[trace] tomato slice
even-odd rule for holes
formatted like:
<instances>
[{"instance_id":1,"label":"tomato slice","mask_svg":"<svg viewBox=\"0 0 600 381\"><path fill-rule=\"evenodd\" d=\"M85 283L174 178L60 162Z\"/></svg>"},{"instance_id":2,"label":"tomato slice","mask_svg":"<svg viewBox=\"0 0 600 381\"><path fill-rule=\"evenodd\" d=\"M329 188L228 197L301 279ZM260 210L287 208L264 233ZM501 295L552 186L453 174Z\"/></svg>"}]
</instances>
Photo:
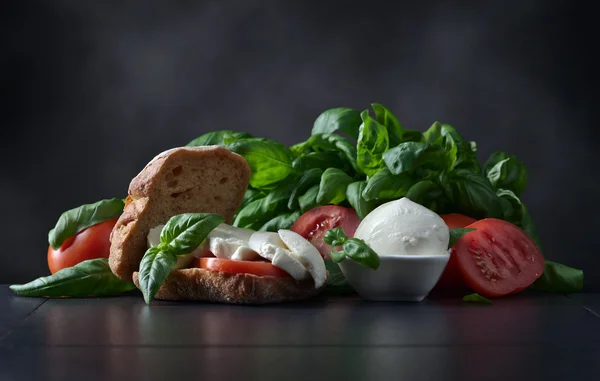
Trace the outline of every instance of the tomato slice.
<instances>
[{"instance_id":1,"label":"tomato slice","mask_svg":"<svg viewBox=\"0 0 600 381\"><path fill-rule=\"evenodd\" d=\"M442 275L435 288L436 291L463 290L467 289L468 287L466 283L463 279L459 268L454 250L451 250L451 255ZM457 213L453 213L449 214L439 215L445 222L449 229L458 228L463 228L477 221L476 219Z\"/></svg>"},{"instance_id":2,"label":"tomato slice","mask_svg":"<svg viewBox=\"0 0 600 381\"><path fill-rule=\"evenodd\" d=\"M314 208L304 213L292 226L291 230L301 235L317 248L322 256L327 259L331 259L330 254L333 248L329 245L323 242L323 237L327 231L338 226L342 228L348 237L353 237L360 220L354 209L332 205Z\"/></svg>"},{"instance_id":3,"label":"tomato slice","mask_svg":"<svg viewBox=\"0 0 600 381\"><path fill-rule=\"evenodd\" d=\"M195 259L192 264L192 267L196 267L211 271L214 271L230 273L242 273L251 274L259 276L270 276L282 278L289 278L290 276L287 272L273 265L269 262L263 261L241 261L226 259L205 257Z\"/></svg>"},{"instance_id":4,"label":"tomato slice","mask_svg":"<svg viewBox=\"0 0 600 381\"><path fill-rule=\"evenodd\" d=\"M48 247L47 258L49 270L53 274L62 269L74 266L79 263L86 260L100 258L108 258L110 253L110 234L118 219L117 217L92 226L65 240L59 249L55 250L50 246Z\"/></svg>"},{"instance_id":5,"label":"tomato slice","mask_svg":"<svg viewBox=\"0 0 600 381\"><path fill-rule=\"evenodd\" d=\"M465 281L474 291L487 297L496 297L518 292L524 290L543 274L544 259L539 249L533 240L520 228L506 221L495 219L483 219L467 226L476 230L468 233L456 242L454 249L458 266Z\"/></svg>"}]
</instances>

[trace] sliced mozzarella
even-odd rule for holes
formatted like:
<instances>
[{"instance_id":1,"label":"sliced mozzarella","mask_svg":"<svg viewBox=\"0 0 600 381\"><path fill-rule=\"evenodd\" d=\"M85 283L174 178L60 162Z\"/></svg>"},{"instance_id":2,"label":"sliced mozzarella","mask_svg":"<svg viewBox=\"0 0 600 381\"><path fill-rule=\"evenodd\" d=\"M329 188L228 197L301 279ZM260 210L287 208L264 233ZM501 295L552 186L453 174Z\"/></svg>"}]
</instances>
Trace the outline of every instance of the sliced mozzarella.
<instances>
[{"instance_id":1,"label":"sliced mozzarella","mask_svg":"<svg viewBox=\"0 0 600 381\"><path fill-rule=\"evenodd\" d=\"M278 233L281 239L300 263L302 263L306 269L311 275L315 282L315 287L318 288L324 284L327 278L327 275L324 261L315 246L298 234L289 230L282 229L278 231Z\"/></svg>"},{"instance_id":2,"label":"sliced mozzarella","mask_svg":"<svg viewBox=\"0 0 600 381\"><path fill-rule=\"evenodd\" d=\"M287 250L282 249L278 249L272 260L272 264L288 273L290 276L296 280L302 280L310 277L310 274L301 262Z\"/></svg>"},{"instance_id":3,"label":"sliced mozzarella","mask_svg":"<svg viewBox=\"0 0 600 381\"><path fill-rule=\"evenodd\" d=\"M253 260L259 258L256 252L250 248L248 242L254 231L248 229L238 228L225 224L221 224L208 235L206 241L206 245L211 252L218 258L237 260Z\"/></svg>"},{"instance_id":4,"label":"sliced mozzarella","mask_svg":"<svg viewBox=\"0 0 600 381\"><path fill-rule=\"evenodd\" d=\"M285 244L281 239L277 233L273 232L256 232L250 237L249 244L250 248L257 252L260 256L271 261L272 261L277 252L277 249L289 250Z\"/></svg>"}]
</instances>

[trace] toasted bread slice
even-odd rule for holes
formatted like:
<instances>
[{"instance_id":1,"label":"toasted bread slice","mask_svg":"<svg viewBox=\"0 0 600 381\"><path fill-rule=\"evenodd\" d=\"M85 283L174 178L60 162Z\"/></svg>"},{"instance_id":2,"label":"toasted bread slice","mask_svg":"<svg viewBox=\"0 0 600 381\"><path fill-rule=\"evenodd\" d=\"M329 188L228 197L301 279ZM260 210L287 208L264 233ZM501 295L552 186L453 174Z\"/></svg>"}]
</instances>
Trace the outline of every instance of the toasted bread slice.
<instances>
[{"instance_id":1,"label":"toasted bread slice","mask_svg":"<svg viewBox=\"0 0 600 381\"><path fill-rule=\"evenodd\" d=\"M222 147L216 146L184 147L171 149L158 155L131 181L126 206L110 236L111 244L109 263L111 269L116 276L125 281L131 281L133 273L137 271L141 260L147 248L146 238L150 229L167 222L172 216L184 213L215 213L224 217L226 223L230 223L243 198L251 172L250 168L244 158Z\"/></svg>"},{"instance_id":2,"label":"toasted bread slice","mask_svg":"<svg viewBox=\"0 0 600 381\"><path fill-rule=\"evenodd\" d=\"M301 281L296 281L291 278L281 278L269 276L258 276L250 274L235 274L206 270L198 268L188 268L190 269L173 270L156 295L154 299L171 300L189 300L218 302L236 304L260 304L275 303L307 299L320 293L324 286L318 289L314 287L314 282L311 278ZM132 280L139 289L138 273L134 272Z\"/></svg>"}]
</instances>

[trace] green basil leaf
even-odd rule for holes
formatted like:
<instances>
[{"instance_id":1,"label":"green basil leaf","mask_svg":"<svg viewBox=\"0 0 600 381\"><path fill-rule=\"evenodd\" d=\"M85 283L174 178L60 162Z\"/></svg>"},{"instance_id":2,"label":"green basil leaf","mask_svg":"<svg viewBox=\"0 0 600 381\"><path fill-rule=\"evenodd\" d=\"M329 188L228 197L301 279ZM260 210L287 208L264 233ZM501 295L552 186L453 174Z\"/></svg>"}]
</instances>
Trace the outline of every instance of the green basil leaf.
<instances>
[{"instance_id":1,"label":"green basil leaf","mask_svg":"<svg viewBox=\"0 0 600 381\"><path fill-rule=\"evenodd\" d=\"M519 197L514 194L511 190L503 189L497 189L496 193L501 203L503 212L503 219L516 225L522 228L523 212L523 206Z\"/></svg>"},{"instance_id":2,"label":"green basil leaf","mask_svg":"<svg viewBox=\"0 0 600 381\"><path fill-rule=\"evenodd\" d=\"M316 201L320 204L338 204L346 199L346 190L348 186L352 181L352 178L342 171L335 168L330 168L326 170L322 174Z\"/></svg>"},{"instance_id":3,"label":"green basil leaf","mask_svg":"<svg viewBox=\"0 0 600 381\"><path fill-rule=\"evenodd\" d=\"M299 211L294 211L296 212L286 214L282 214L270 220L261 227L258 231L265 231L276 232L281 229L290 229L296 220L303 214Z\"/></svg>"},{"instance_id":4,"label":"green basil leaf","mask_svg":"<svg viewBox=\"0 0 600 381\"><path fill-rule=\"evenodd\" d=\"M149 248L146 252L140 263L140 268L138 274L138 281L145 301L148 305L152 300L166 279L177 263L177 257L173 252L164 249L166 245L162 244Z\"/></svg>"},{"instance_id":5,"label":"green basil leaf","mask_svg":"<svg viewBox=\"0 0 600 381\"><path fill-rule=\"evenodd\" d=\"M392 174L396 175L412 171L418 167L425 165L435 169L444 167L444 161L445 151L439 146L421 142L405 142L387 151L383 155L383 159Z\"/></svg>"},{"instance_id":6,"label":"green basil leaf","mask_svg":"<svg viewBox=\"0 0 600 381\"><path fill-rule=\"evenodd\" d=\"M251 188L248 188L245 193L243 199L242 203L238 209L239 210L243 209L245 206L254 201L261 198L263 198L267 195L265 193L259 190Z\"/></svg>"},{"instance_id":7,"label":"green basil leaf","mask_svg":"<svg viewBox=\"0 0 600 381\"><path fill-rule=\"evenodd\" d=\"M289 212L287 205L295 186L295 183L281 183L265 197L254 201L250 203L240 210L234 219L233 226L256 230L260 229L267 222L280 214Z\"/></svg>"},{"instance_id":8,"label":"green basil leaf","mask_svg":"<svg viewBox=\"0 0 600 381\"><path fill-rule=\"evenodd\" d=\"M65 268L50 276L42 277L22 285L11 285L10 289L19 295L34 297L64 297L111 296L135 289L135 285L129 282L125 282L116 277L111 271L106 258L99 258L84 261L72 267Z\"/></svg>"},{"instance_id":9,"label":"green basil leaf","mask_svg":"<svg viewBox=\"0 0 600 381\"><path fill-rule=\"evenodd\" d=\"M239 132L228 130L221 130L204 134L188 143L187 146L200 146L217 145L225 147L229 144L241 139L252 138L251 134L244 132Z\"/></svg>"},{"instance_id":10,"label":"green basil leaf","mask_svg":"<svg viewBox=\"0 0 600 381\"><path fill-rule=\"evenodd\" d=\"M65 240L73 236L87 228L105 221L118 217L123 213L124 203L122 199L115 198L98 201L92 204L86 204L76 208L67 211L62 214L57 222L55 227L49 232L48 237L50 245L54 250L58 250Z\"/></svg>"},{"instance_id":11,"label":"green basil leaf","mask_svg":"<svg viewBox=\"0 0 600 381\"><path fill-rule=\"evenodd\" d=\"M285 179L292 171L292 160L293 154L288 148L281 144L272 140L251 138L253 139L245 139L229 144L227 148L239 154L245 158L251 169L252 173L249 182L252 187L260 189L279 182Z\"/></svg>"},{"instance_id":12,"label":"green basil leaf","mask_svg":"<svg viewBox=\"0 0 600 381\"><path fill-rule=\"evenodd\" d=\"M415 181L410 174L406 173L399 175L392 174L388 168L382 168L373 175L368 181L362 195L366 201L370 201L378 199L397 199L405 196L408 191L415 183Z\"/></svg>"},{"instance_id":13,"label":"green basil leaf","mask_svg":"<svg viewBox=\"0 0 600 381\"><path fill-rule=\"evenodd\" d=\"M473 228L453 228L449 230L449 237L450 237L449 241L448 248L450 248L462 237L469 232L472 231L477 230Z\"/></svg>"},{"instance_id":14,"label":"green basil leaf","mask_svg":"<svg viewBox=\"0 0 600 381\"><path fill-rule=\"evenodd\" d=\"M311 146L308 141L304 141L293 145L290 148L290 150L293 154L298 155L305 155L313 152Z\"/></svg>"},{"instance_id":15,"label":"green basil leaf","mask_svg":"<svg viewBox=\"0 0 600 381\"><path fill-rule=\"evenodd\" d=\"M343 293L352 292L353 288L349 284L340 268L338 264L330 260L324 259L326 269L329 273L328 278L326 290L331 291L338 293Z\"/></svg>"},{"instance_id":16,"label":"green basil leaf","mask_svg":"<svg viewBox=\"0 0 600 381\"><path fill-rule=\"evenodd\" d=\"M380 259L376 252L371 249L363 240L355 238L349 238L343 245L343 251L346 256L361 265L365 267L370 268L375 270L379 268L380 263ZM335 260L332 252L332 258L335 262Z\"/></svg>"},{"instance_id":17,"label":"green basil leaf","mask_svg":"<svg viewBox=\"0 0 600 381\"><path fill-rule=\"evenodd\" d=\"M368 115L368 111L364 111L361 115L363 122L360 127L357 145L357 164L364 173L371 176L384 166L382 157L389 147L389 140L387 128L380 124Z\"/></svg>"},{"instance_id":18,"label":"green basil leaf","mask_svg":"<svg viewBox=\"0 0 600 381\"><path fill-rule=\"evenodd\" d=\"M344 251L338 251L332 250L330 253L330 255L332 259L333 262L337 264L344 260L346 257L346 253L345 255Z\"/></svg>"},{"instance_id":19,"label":"green basil leaf","mask_svg":"<svg viewBox=\"0 0 600 381\"><path fill-rule=\"evenodd\" d=\"M451 172L449 177L448 190L454 206L458 209L457 212L476 218L503 218L502 205L497 195L495 190L487 178L482 175L463 169Z\"/></svg>"},{"instance_id":20,"label":"green basil leaf","mask_svg":"<svg viewBox=\"0 0 600 381\"><path fill-rule=\"evenodd\" d=\"M329 168L336 168L341 169L348 173L353 172L353 167L343 153L337 151L330 151L312 152L301 156L295 159L292 163L293 169L300 171L304 171L312 169L319 169L323 171Z\"/></svg>"},{"instance_id":21,"label":"green basil leaf","mask_svg":"<svg viewBox=\"0 0 600 381\"><path fill-rule=\"evenodd\" d=\"M361 173L361 171L357 163L357 150L354 144L344 137L334 134L317 134L311 136L308 141L312 148L317 152L329 151L330 152L341 153L345 160L351 165L355 172Z\"/></svg>"},{"instance_id":22,"label":"green basil leaf","mask_svg":"<svg viewBox=\"0 0 600 381\"><path fill-rule=\"evenodd\" d=\"M423 134L423 138L424 142L432 144L441 144L442 137L441 132L441 130L442 124L436 121Z\"/></svg>"},{"instance_id":23,"label":"green basil leaf","mask_svg":"<svg viewBox=\"0 0 600 381\"><path fill-rule=\"evenodd\" d=\"M323 170L316 168L313 168L306 170L294 188L288 200L288 209L292 210L296 210L299 206L298 198L308 190L312 186L320 183Z\"/></svg>"},{"instance_id":24,"label":"green basil leaf","mask_svg":"<svg viewBox=\"0 0 600 381\"><path fill-rule=\"evenodd\" d=\"M343 132L357 140L358 134L358 130L361 123L360 112L349 108L341 107L327 110L324 112L315 120L312 131L312 135L326 133L333 133L338 130Z\"/></svg>"},{"instance_id":25,"label":"green basil leaf","mask_svg":"<svg viewBox=\"0 0 600 381\"><path fill-rule=\"evenodd\" d=\"M349 240L345 233L341 227L337 227L331 229L327 231L323 237L323 242L329 245L334 246L341 246Z\"/></svg>"},{"instance_id":26,"label":"green basil leaf","mask_svg":"<svg viewBox=\"0 0 600 381\"><path fill-rule=\"evenodd\" d=\"M224 222L224 218L218 214L200 213L185 213L171 217L163 229L160 237L161 245L164 245L165 249L176 255L184 255L193 252L203 242L210 232L216 228L220 224Z\"/></svg>"},{"instance_id":27,"label":"green basil leaf","mask_svg":"<svg viewBox=\"0 0 600 381\"><path fill-rule=\"evenodd\" d=\"M439 214L443 213L448 201L444 194L444 191L442 187L436 183L430 180L423 180L413 185L408 191L405 196L412 201L421 205Z\"/></svg>"},{"instance_id":28,"label":"green basil leaf","mask_svg":"<svg viewBox=\"0 0 600 381\"><path fill-rule=\"evenodd\" d=\"M531 287L533 289L549 292L568 293L580 292L583 288L583 280L584 278L583 271L578 269L573 268L548 260L546 260L544 264L544 271L541 277L536 280Z\"/></svg>"},{"instance_id":29,"label":"green basil leaf","mask_svg":"<svg viewBox=\"0 0 600 381\"><path fill-rule=\"evenodd\" d=\"M365 200L363 193L367 185L367 181L357 181L349 184L346 190L346 197L351 206L355 209L360 219L362 219L373 210L376 206L375 202Z\"/></svg>"},{"instance_id":30,"label":"green basil leaf","mask_svg":"<svg viewBox=\"0 0 600 381\"><path fill-rule=\"evenodd\" d=\"M401 124L398 119L394 116L392 112L380 104L371 104L372 107L375 113L376 117L376 121L380 124L386 127L389 139L389 146L393 147L397 145L402 142L402 138L404 130Z\"/></svg>"},{"instance_id":31,"label":"green basil leaf","mask_svg":"<svg viewBox=\"0 0 600 381\"><path fill-rule=\"evenodd\" d=\"M473 172L480 172L480 167L476 155L476 144L473 142L465 142L463 138L453 126L446 124L442 124L440 132L443 139L443 143L445 147L456 146L456 159L449 168L457 168L470 170Z\"/></svg>"},{"instance_id":32,"label":"green basil leaf","mask_svg":"<svg viewBox=\"0 0 600 381\"><path fill-rule=\"evenodd\" d=\"M320 186L318 185L314 185L308 189L304 195L300 196L298 200L301 212L303 213L315 207L321 205L317 201L317 196L319 192Z\"/></svg>"},{"instance_id":33,"label":"green basil leaf","mask_svg":"<svg viewBox=\"0 0 600 381\"><path fill-rule=\"evenodd\" d=\"M484 165L483 171L493 186L497 188L501 188L511 190L518 196L520 196L526 188L528 176L528 172L523 164L516 156L508 154L504 152L494 152L488 159Z\"/></svg>"},{"instance_id":34,"label":"green basil leaf","mask_svg":"<svg viewBox=\"0 0 600 381\"><path fill-rule=\"evenodd\" d=\"M522 203L522 218L520 224L516 224L525 231L537 244L539 249L542 250L541 243L537 235L535 226L531 218L525 205Z\"/></svg>"},{"instance_id":35,"label":"green basil leaf","mask_svg":"<svg viewBox=\"0 0 600 381\"><path fill-rule=\"evenodd\" d=\"M478 303L490 305L493 303L487 298L476 293L472 293L474 294L470 294L463 297L463 302L474 303Z\"/></svg>"}]
</instances>

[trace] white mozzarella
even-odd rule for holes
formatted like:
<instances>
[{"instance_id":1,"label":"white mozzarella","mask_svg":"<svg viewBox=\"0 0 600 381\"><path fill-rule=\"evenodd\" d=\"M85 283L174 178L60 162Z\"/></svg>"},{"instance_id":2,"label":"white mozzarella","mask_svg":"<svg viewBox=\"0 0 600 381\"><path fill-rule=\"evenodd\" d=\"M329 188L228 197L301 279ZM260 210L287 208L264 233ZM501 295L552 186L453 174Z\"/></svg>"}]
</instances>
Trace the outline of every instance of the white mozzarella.
<instances>
[{"instance_id":1,"label":"white mozzarella","mask_svg":"<svg viewBox=\"0 0 600 381\"><path fill-rule=\"evenodd\" d=\"M321 287L327 279L327 275L324 261L315 246L300 235L290 230L280 229L278 233L281 239L299 262L303 264L314 280L316 289L317 288Z\"/></svg>"}]
</instances>

